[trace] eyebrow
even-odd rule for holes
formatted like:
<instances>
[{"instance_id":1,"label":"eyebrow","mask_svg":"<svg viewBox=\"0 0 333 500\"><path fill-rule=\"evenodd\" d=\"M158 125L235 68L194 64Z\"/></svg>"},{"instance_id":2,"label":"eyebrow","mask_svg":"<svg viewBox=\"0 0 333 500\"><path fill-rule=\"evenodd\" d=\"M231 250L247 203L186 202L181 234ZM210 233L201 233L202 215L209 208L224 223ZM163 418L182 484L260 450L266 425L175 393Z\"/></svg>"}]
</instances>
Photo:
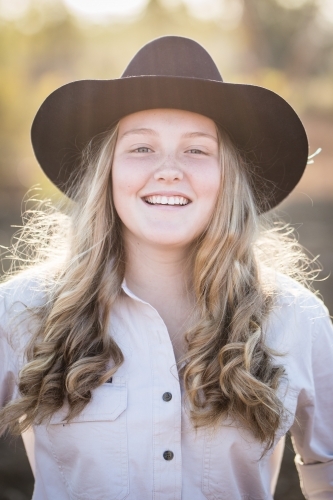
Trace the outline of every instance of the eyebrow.
<instances>
[{"instance_id":1,"label":"eyebrow","mask_svg":"<svg viewBox=\"0 0 333 500\"><path fill-rule=\"evenodd\" d=\"M127 131L120 137L121 139L126 136L131 135L137 135L141 134L148 135L152 135L157 136L158 134L155 130L147 128L135 128L137 129L132 129ZM209 134L202 132L196 131L198 132L188 132L182 135L182 138L204 137L206 137L215 141L216 142L218 142L216 137L210 134Z\"/></svg>"},{"instance_id":2,"label":"eyebrow","mask_svg":"<svg viewBox=\"0 0 333 500\"><path fill-rule=\"evenodd\" d=\"M158 135L157 132L152 129L146 128L137 128L135 129L131 129L123 133L121 137L122 138L129 135L136 135L140 134L149 135Z\"/></svg>"},{"instance_id":3,"label":"eyebrow","mask_svg":"<svg viewBox=\"0 0 333 500\"><path fill-rule=\"evenodd\" d=\"M211 139L215 141L216 142L218 142L216 137L210 134L204 133L205 132L201 132L197 131L199 132L190 132L183 134L182 138L183 136L184 138L201 137L206 137Z\"/></svg>"}]
</instances>

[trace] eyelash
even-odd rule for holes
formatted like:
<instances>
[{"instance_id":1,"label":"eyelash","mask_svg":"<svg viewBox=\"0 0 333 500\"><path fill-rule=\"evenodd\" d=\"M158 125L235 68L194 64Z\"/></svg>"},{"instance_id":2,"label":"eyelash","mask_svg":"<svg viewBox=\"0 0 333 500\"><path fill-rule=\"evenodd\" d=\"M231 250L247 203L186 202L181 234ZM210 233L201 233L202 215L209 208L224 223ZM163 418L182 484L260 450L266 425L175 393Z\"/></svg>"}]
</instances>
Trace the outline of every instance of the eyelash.
<instances>
[{"instance_id":1,"label":"eyelash","mask_svg":"<svg viewBox=\"0 0 333 500\"><path fill-rule=\"evenodd\" d=\"M207 154L202 151L202 150L194 148L195 149L191 149L187 151L190 152L196 152L193 154L197 154L197 152L201 154Z\"/></svg>"},{"instance_id":2,"label":"eyelash","mask_svg":"<svg viewBox=\"0 0 333 500\"><path fill-rule=\"evenodd\" d=\"M136 149L132 152L144 153L147 153L150 148L146 147L140 147ZM207 154L202 151L202 150L194 148L187 151L187 152L195 154ZM145 151L139 151L141 150L147 150ZM196 153L193 153L194 152Z\"/></svg>"},{"instance_id":3,"label":"eyelash","mask_svg":"<svg viewBox=\"0 0 333 500\"><path fill-rule=\"evenodd\" d=\"M136 149L132 152L139 152L139 153L143 151L139 151L141 150L150 150L150 148L146 147L140 147ZM143 152L148 152L149 151L145 151Z\"/></svg>"}]
</instances>

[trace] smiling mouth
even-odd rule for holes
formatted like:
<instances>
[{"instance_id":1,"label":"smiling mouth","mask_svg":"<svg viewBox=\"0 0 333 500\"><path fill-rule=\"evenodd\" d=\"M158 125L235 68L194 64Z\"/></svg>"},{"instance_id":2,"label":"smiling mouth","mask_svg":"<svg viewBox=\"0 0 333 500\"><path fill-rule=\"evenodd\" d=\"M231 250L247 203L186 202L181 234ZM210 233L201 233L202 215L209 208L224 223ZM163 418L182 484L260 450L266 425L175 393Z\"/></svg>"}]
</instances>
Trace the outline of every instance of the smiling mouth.
<instances>
[{"instance_id":1,"label":"smiling mouth","mask_svg":"<svg viewBox=\"0 0 333 500\"><path fill-rule=\"evenodd\" d=\"M180 196L170 196L170 197L158 195L152 195L154 196L149 196L143 198L145 202L151 205L177 205L184 206L190 203L190 200L184 197Z\"/></svg>"}]
</instances>

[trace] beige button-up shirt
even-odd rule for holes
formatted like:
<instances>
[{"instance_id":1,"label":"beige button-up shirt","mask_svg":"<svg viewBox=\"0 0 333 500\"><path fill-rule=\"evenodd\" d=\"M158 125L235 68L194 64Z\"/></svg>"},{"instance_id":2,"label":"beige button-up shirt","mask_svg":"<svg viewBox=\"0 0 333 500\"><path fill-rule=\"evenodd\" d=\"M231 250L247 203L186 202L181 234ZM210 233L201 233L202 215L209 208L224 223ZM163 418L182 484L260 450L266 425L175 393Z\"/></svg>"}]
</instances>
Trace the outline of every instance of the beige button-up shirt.
<instances>
[{"instance_id":1,"label":"beige button-up shirt","mask_svg":"<svg viewBox=\"0 0 333 500\"><path fill-rule=\"evenodd\" d=\"M34 500L246 500L272 500L283 451L283 437L290 428L298 455L296 461L306 499L333 500L333 337L332 326L325 307L315 296L290 279L279 277L281 292L266 328L267 343L285 355L276 359L285 365L287 377L278 391L289 414L276 435L276 447L262 458L262 445L246 430L228 421L216 428L194 430L190 421L176 367L173 349L166 326L156 310L149 304L139 299L123 283L123 292L113 309L109 326L110 332L123 351L126 360L111 380L93 391L92 402L69 424L63 422L66 406L54 414L49 425L35 426L23 435L35 479ZM13 319L27 305L36 305L44 299L29 272L0 287L0 404L4 404L17 396L17 377L24 360L24 350L29 334L27 322Z\"/></svg>"}]
</instances>

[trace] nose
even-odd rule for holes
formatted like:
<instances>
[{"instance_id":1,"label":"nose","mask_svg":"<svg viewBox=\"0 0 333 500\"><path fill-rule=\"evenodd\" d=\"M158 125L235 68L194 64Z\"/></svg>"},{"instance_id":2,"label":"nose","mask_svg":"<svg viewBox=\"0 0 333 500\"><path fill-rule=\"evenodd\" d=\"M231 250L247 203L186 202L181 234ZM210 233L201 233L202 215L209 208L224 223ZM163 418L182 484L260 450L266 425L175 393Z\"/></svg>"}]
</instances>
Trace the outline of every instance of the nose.
<instances>
[{"instance_id":1,"label":"nose","mask_svg":"<svg viewBox=\"0 0 333 500\"><path fill-rule=\"evenodd\" d=\"M183 173L181 169L177 166L176 161L171 159L167 159L154 173L154 179L158 181L170 182L179 181L183 179Z\"/></svg>"}]
</instances>

